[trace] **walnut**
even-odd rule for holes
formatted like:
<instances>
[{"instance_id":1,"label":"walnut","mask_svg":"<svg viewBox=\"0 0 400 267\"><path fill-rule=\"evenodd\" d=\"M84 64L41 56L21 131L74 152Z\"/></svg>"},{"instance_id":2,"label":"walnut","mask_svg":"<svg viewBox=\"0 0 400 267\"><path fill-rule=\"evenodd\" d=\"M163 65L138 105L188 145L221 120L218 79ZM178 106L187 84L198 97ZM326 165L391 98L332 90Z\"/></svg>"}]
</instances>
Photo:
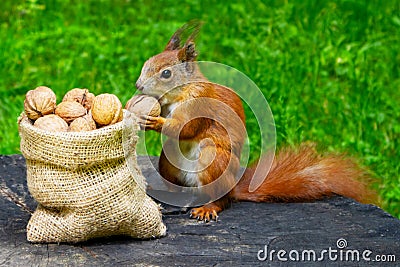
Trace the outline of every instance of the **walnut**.
<instances>
[{"instance_id":1,"label":"walnut","mask_svg":"<svg viewBox=\"0 0 400 267\"><path fill-rule=\"evenodd\" d=\"M40 86L33 90L28 91L24 103L24 108L26 114L30 119L35 120L45 115L53 113L56 107L56 96L54 92L49 88L44 86Z\"/></svg>"},{"instance_id":2,"label":"walnut","mask_svg":"<svg viewBox=\"0 0 400 267\"><path fill-rule=\"evenodd\" d=\"M73 131L77 132L84 131L88 131L95 130L96 128L96 124L94 120L93 119L91 114L90 114L85 115L85 116L77 118L73 121L71 123L69 127L69 131Z\"/></svg>"},{"instance_id":3,"label":"walnut","mask_svg":"<svg viewBox=\"0 0 400 267\"><path fill-rule=\"evenodd\" d=\"M161 111L161 108L159 102L154 97L143 95L138 95L134 96L126 103L125 108L126 109L133 113L137 116L143 115L147 115L156 117L160 115Z\"/></svg>"},{"instance_id":4,"label":"walnut","mask_svg":"<svg viewBox=\"0 0 400 267\"><path fill-rule=\"evenodd\" d=\"M88 89L86 89L74 88L66 93L63 98L62 102L73 101L77 102L80 104L88 110L91 109L92 104L95 97L94 94L90 93Z\"/></svg>"},{"instance_id":5,"label":"walnut","mask_svg":"<svg viewBox=\"0 0 400 267\"><path fill-rule=\"evenodd\" d=\"M96 96L93 102L92 109L91 108L93 118L98 125L103 126L113 124L121 121L123 116L122 105L118 97L112 94L101 94Z\"/></svg>"},{"instance_id":6,"label":"walnut","mask_svg":"<svg viewBox=\"0 0 400 267\"><path fill-rule=\"evenodd\" d=\"M87 115L83 116L83 118L85 118L89 124L92 129L96 129L96 123L93 118L91 110L90 110Z\"/></svg>"},{"instance_id":7,"label":"walnut","mask_svg":"<svg viewBox=\"0 0 400 267\"><path fill-rule=\"evenodd\" d=\"M62 102L57 106L55 110L55 114L59 116L63 119L68 123L70 123L77 118L86 115L87 112L85 108L80 104L76 102L70 101L66 101L68 102Z\"/></svg>"},{"instance_id":8,"label":"walnut","mask_svg":"<svg viewBox=\"0 0 400 267\"><path fill-rule=\"evenodd\" d=\"M50 114L39 118L35 121L34 126L39 128L43 130L57 132L66 132L68 129L68 124L60 117L54 114Z\"/></svg>"}]
</instances>

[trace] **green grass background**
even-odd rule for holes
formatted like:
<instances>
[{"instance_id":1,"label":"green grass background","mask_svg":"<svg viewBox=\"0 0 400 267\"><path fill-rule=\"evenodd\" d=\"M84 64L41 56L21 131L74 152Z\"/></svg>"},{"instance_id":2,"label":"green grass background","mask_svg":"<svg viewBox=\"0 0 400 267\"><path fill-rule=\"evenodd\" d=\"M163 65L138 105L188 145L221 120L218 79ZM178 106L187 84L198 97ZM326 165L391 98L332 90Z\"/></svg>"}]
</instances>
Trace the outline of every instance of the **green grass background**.
<instances>
[{"instance_id":1,"label":"green grass background","mask_svg":"<svg viewBox=\"0 0 400 267\"><path fill-rule=\"evenodd\" d=\"M113 1L43 0L2 0L0 17L0 154L20 153L18 132L16 120L23 108L25 92L40 85L50 86L56 93L59 101L66 91L75 87L88 88L96 94L107 92L114 93L125 103L135 91L134 84L146 59L163 49L171 34L184 23L196 17L205 23L197 42L200 60L214 61L229 65L244 73L257 84L270 104L276 123L278 147L287 144L294 145L304 141L317 142L325 150L349 153L370 169L377 182L375 186L381 196L383 209L400 218L400 189L399 185L400 93L399 67L400 59L400 2L395 0L291 1L141 1L117 0ZM255 152L259 143L255 122L250 117L247 125ZM148 145L151 154L158 154L159 146ZM158 137L149 133L150 141Z\"/></svg>"}]
</instances>

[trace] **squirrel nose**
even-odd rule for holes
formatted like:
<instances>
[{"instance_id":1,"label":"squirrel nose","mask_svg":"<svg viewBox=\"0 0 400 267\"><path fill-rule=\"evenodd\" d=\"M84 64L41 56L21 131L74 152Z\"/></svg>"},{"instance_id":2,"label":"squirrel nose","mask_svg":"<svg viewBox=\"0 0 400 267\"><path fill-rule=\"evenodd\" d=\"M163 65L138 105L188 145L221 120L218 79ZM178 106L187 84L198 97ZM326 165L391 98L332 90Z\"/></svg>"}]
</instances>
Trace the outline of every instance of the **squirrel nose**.
<instances>
[{"instance_id":1,"label":"squirrel nose","mask_svg":"<svg viewBox=\"0 0 400 267\"><path fill-rule=\"evenodd\" d=\"M144 87L143 89L143 85L142 85L137 81L135 85L138 90L143 91Z\"/></svg>"}]
</instances>

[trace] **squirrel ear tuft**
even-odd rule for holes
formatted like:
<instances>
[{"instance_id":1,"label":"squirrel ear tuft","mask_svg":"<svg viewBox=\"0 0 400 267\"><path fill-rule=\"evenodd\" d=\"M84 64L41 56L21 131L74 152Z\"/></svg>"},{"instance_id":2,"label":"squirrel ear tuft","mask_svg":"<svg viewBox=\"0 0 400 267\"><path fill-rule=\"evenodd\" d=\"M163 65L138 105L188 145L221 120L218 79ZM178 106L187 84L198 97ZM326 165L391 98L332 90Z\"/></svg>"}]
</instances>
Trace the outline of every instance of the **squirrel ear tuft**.
<instances>
[{"instance_id":1,"label":"squirrel ear tuft","mask_svg":"<svg viewBox=\"0 0 400 267\"><path fill-rule=\"evenodd\" d=\"M184 47L179 50L178 55L179 60L183 62L189 61L193 61L195 60L197 56L197 52L195 48L195 43L192 41L190 41L184 45Z\"/></svg>"},{"instance_id":2,"label":"squirrel ear tuft","mask_svg":"<svg viewBox=\"0 0 400 267\"><path fill-rule=\"evenodd\" d=\"M181 39L180 37L179 28L178 31L174 33L174 35L172 36L164 50L165 51L172 50L176 50L180 48Z\"/></svg>"},{"instance_id":3,"label":"squirrel ear tuft","mask_svg":"<svg viewBox=\"0 0 400 267\"><path fill-rule=\"evenodd\" d=\"M183 46L183 41L186 40L185 45L194 40L198 34L200 29L202 25L202 22L196 19L194 19L185 24L174 33L170 39L164 51L181 49Z\"/></svg>"}]
</instances>

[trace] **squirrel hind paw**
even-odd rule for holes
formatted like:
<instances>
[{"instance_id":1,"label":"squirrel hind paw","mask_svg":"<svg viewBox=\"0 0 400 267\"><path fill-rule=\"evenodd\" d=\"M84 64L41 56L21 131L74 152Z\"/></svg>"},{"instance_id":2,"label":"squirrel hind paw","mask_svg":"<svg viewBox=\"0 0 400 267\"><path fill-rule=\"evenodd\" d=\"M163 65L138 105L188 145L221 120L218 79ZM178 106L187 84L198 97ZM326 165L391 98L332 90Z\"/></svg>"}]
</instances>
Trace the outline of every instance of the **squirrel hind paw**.
<instances>
[{"instance_id":1,"label":"squirrel hind paw","mask_svg":"<svg viewBox=\"0 0 400 267\"><path fill-rule=\"evenodd\" d=\"M200 221L208 222L212 220L216 221L217 223L218 219L218 214L219 208L206 205L198 208L193 208L190 213L190 217L196 219Z\"/></svg>"}]
</instances>

